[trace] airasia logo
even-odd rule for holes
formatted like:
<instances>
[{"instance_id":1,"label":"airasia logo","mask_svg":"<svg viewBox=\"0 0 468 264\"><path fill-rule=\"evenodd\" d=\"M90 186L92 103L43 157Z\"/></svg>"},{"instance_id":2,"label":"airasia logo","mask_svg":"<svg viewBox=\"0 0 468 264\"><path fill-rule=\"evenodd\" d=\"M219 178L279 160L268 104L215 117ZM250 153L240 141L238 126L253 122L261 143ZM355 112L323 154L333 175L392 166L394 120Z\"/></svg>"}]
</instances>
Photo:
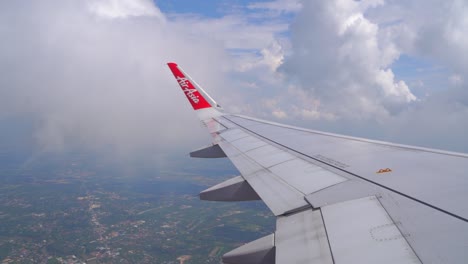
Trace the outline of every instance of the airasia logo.
<instances>
[{"instance_id":1,"label":"airasia logo","mask_svg":"<svg viewBox=\"0 0 468 264\"><path fill-rule=\"evenodd\" d=\"M194 87L193 89L189 87L189 81L187 78L183 77L176 77L176 79L184 92L189 99L193 102L197 104L200 100L199 101L199 96L196 95L197 90Z\"/></svg>"}]
</instances>

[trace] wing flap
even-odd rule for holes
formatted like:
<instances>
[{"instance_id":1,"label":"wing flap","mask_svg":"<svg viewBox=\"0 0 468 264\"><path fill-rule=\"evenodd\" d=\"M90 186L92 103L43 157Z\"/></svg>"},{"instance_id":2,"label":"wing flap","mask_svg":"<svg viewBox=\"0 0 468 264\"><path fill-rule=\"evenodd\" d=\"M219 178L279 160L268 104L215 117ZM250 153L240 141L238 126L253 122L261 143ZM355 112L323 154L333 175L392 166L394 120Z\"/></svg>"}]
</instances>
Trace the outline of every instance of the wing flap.
<instances>
[{"instance_id":1,"label":"wing flap","mask_svg":"<svg viewBox=\"0 0 468 264\"><path fill-rule=\"evenodd\" d=\"M277 222L277 229L275 235L276 257L276 263L288 263L307 264L311 263L332 264L333 261L324 224L322 220L321 212L318 210L315 211L307 210L302 212L287 216L278 217Z\"/></svg>"},{"instance_id":2,"label":"wing flap","mask_svg":"<svg viewBox=\"0 0 468 264\"><path fill-rule=\"evenodd\" d=\"M230 144L225 141L221 141L219 144L226 154L241 173L242 176L250 185L275 215L280 215L291 210L303 207L308 205L304 198L304 195L278 178L277 176L270 172Z\"/></svg>"},{"instance_id":3,"label":"wing flap","mask_svg":"<svg viewBox=\"0 0 468 264\"><path fill-rule=\"evenodd\" d=\"M190 157L199 158L222 158L227 157L226 155L219 146L220 145L214 144L213 144L193 151L189 153Z\"/></svg>"},{"instance_id":4,"label":"wing flap","mask_svg":"<svg viewBox=\"0 0 468 264\"><path fill-rule=\"evenodd\" d=\"M304 194L306 195L347 180L347 179L341 176L298 158L281 163L270 168L271 171L293 186Z\"/></svg>"},{"instance_id":5,"label":"wing flap","mask_svg":"<svg viewBox=\"0 0 468 264\"><path fill-rule=\"evenodd\" d=\"M238 128L230 128L228 122L223 122L221 117L218 120L223 126L228 128L216 135L216 142L233 163L247 181L272 211L276 216L302 208L310 206L305 199L305 195L338 183L345 181L347 179L312 164L307 163L296 156L278 147L274 146L267 141L243 130Z\"/></svg>"},{"instance_id":6,"label":"wing flap","mask_svg":"<svg viewBox=\"0 0 468 264\"><path fill-rule=\"evenodd\" d=\"M311 204L313 208L319 208L326 205L333 204L350 200L354 200L359 198L363 198L369 196L380 196L380 189L364 183L364 182L357 180L349 180L344 182L337 184L321 190L310 194L306 196L307 201Z\"/></svg>"},{"instance_id":7,"label":"wing flap","mask_svg":"<svg viewBox=\"0 0 468 264\"><path fill-rule=\"evenodd\" d=\"M221 183L211 187L205 190L200 193L200 200L219 201L246 201L259 200L260 198L257 194L243 177L239 176L227 180Z\"/></svg>"},{"instance_id":8,"label":"wing flap","mask_svg":"<svg viewBox=\"0 0 468 264\"><path fill-rule=\"evenodd\" d=\"M264 140L234 127L233 129L228 129L216 135L223 140L216 140L219 145L248 182L275 215L279 215L299 209L299 208L310 207L305 198L305 195L327 187L348 180L343 177L306 162L287 152L277 147L273 146Z\"/></svg>"},{"instance_id":9,"label":"wing flap","mask_svg":"<svg viewBox=\"0 0 468 264\"><path fill-rule=\"evenodd\" d=\"M223 263L228 264L271 264L275 263L275 254L274 237L274 233L246 244L227 253L223 257Z\"/></svg>"},{"instance_id":10,"label":"wing flap","mask_svg":"<svg viewBox=\"0 0 468 264\"><path fill-rule=\"evenodd\" d=\"M306 210L290 215L277 217L277 229L275 235L276 257L276 263L297 263L301 264L312 263L326 264L331 263L380 263L389 264L393 263L414 264L421 262L410 246L401 232L375 196L371 196L326 206L318 210Z\"/></svg>"},{"instance_id":11,"label":"wing flap","mask_svg":"<svg viewBox=\"0 0 468 264\"><path fill-rule=\"evenodd\" d=\"M250 158L254 160L262 166L262 167L269 168L284 162L295 159L295 156L292 155L275 147L271 145L266 145L246 152L246 155Z\"/></svg>"},{"instance_id":12,"label":"wing flap","mask_svg":"<svg viewBox=\"0 0 468 264\"><path fill-rule=\"evenodd\" d=\"M245 175L244 177L274 214L278 216L302 208L310 206L304 198L303 194L279 179L277 176L265 170L260 171L249 175Z\"/></svg>"},{"instance_id":13,"label":"wing flap","mask_svg":"<svg viewBox=\"0 0 468 264\"><path fill-rule=\"evenodd\" d=\"M404 236L393 221L375 196L372 196L344 202L322 207L321 209L334 259L336 263L382 263L387 264L397 263L410 264L421 263L407 242Z\"/></svg>"}]
</instances>

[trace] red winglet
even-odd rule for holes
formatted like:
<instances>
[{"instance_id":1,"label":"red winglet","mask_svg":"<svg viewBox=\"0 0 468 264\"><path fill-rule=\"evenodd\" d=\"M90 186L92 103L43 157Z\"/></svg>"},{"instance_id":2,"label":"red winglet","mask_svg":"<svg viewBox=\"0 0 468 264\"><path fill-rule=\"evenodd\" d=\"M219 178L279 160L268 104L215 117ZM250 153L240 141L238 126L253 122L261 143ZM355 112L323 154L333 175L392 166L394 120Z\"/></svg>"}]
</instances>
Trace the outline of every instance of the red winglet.
<instances>
[{"instance_id":1,"label":"red winglet","mask_svg":"<svg viewBox=\"0 0 468 264\"><path fill-rule=\"evenodd\" d=\"M200 109L212 107L208 101L201 94L192 83L189 78L186 77L182 71L181 71L176 63L170 62L168 65L173 74L192 106L195 111Z\"/></svg>"}]
</instances>

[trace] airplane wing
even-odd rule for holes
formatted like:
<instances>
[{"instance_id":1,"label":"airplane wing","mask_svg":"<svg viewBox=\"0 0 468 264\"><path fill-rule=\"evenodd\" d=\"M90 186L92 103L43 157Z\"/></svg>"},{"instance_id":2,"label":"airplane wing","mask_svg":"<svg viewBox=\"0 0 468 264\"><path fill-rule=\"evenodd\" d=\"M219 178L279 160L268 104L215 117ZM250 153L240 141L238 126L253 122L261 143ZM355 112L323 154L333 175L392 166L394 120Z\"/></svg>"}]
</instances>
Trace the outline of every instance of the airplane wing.
<instances>
[{"instance_id":1,"label":"airplane wing","mask_svg":"<svg viewBox=\"0 0 468 264\"><path fill-rule=\"evenodd\" d=\"M212 145L192 152L191 157L208 158L228 157L239 171L241 175L203 191L199 197L204 200L229 201L263 200L276 217L276 231L272 234L244 245L223 255L223 262L228 264L247 263L255 264L274 263L281 264L304 263L468 263L468 155L352 137L299 128L227 113L175 63L168 63L169 67L203 124L207 127L213 138Z\"/></svg>"}]
</instances>

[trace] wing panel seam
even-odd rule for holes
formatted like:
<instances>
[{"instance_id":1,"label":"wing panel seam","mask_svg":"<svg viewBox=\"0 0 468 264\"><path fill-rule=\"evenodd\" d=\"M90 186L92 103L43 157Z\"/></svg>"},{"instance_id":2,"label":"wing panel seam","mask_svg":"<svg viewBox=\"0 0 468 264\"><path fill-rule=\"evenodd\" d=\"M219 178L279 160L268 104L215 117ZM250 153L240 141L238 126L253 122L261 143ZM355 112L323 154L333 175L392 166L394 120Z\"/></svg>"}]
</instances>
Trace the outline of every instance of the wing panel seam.
<instances>
[{"instance_id":1,"label":"wing panel seam","mask_svg":"<svg viewBox=\"0 0 468 264\"><path fill-rule=\"evenodd\" d=\"M407 238L402 231L395 220L389 212L385 207L381 201L379 196L376 196L377 200L383 209L387 214L388 216L393 222L395 226L402 236L405 241L406 241L408 245L411 249L420 262L420 263L424 263L423 262L416 252L411 244L408 240Z\"/></svg>"},{"instance_id":2,"label":"wing panel seam","mask_svg":"<svg viewBox=\"0 0 468 264\"><path fill-rule=\"evenodd\" d=\"M322 210L320 208L319 212L320 210L320 215L322 220L325 232L326 235L328 239L327 240L330 251L330 253L332 260L333 264L335 264L335 262L333 252L331 245L330 239L326 225L326 223L323 216Z\"/></svg>"}]
</instances>

